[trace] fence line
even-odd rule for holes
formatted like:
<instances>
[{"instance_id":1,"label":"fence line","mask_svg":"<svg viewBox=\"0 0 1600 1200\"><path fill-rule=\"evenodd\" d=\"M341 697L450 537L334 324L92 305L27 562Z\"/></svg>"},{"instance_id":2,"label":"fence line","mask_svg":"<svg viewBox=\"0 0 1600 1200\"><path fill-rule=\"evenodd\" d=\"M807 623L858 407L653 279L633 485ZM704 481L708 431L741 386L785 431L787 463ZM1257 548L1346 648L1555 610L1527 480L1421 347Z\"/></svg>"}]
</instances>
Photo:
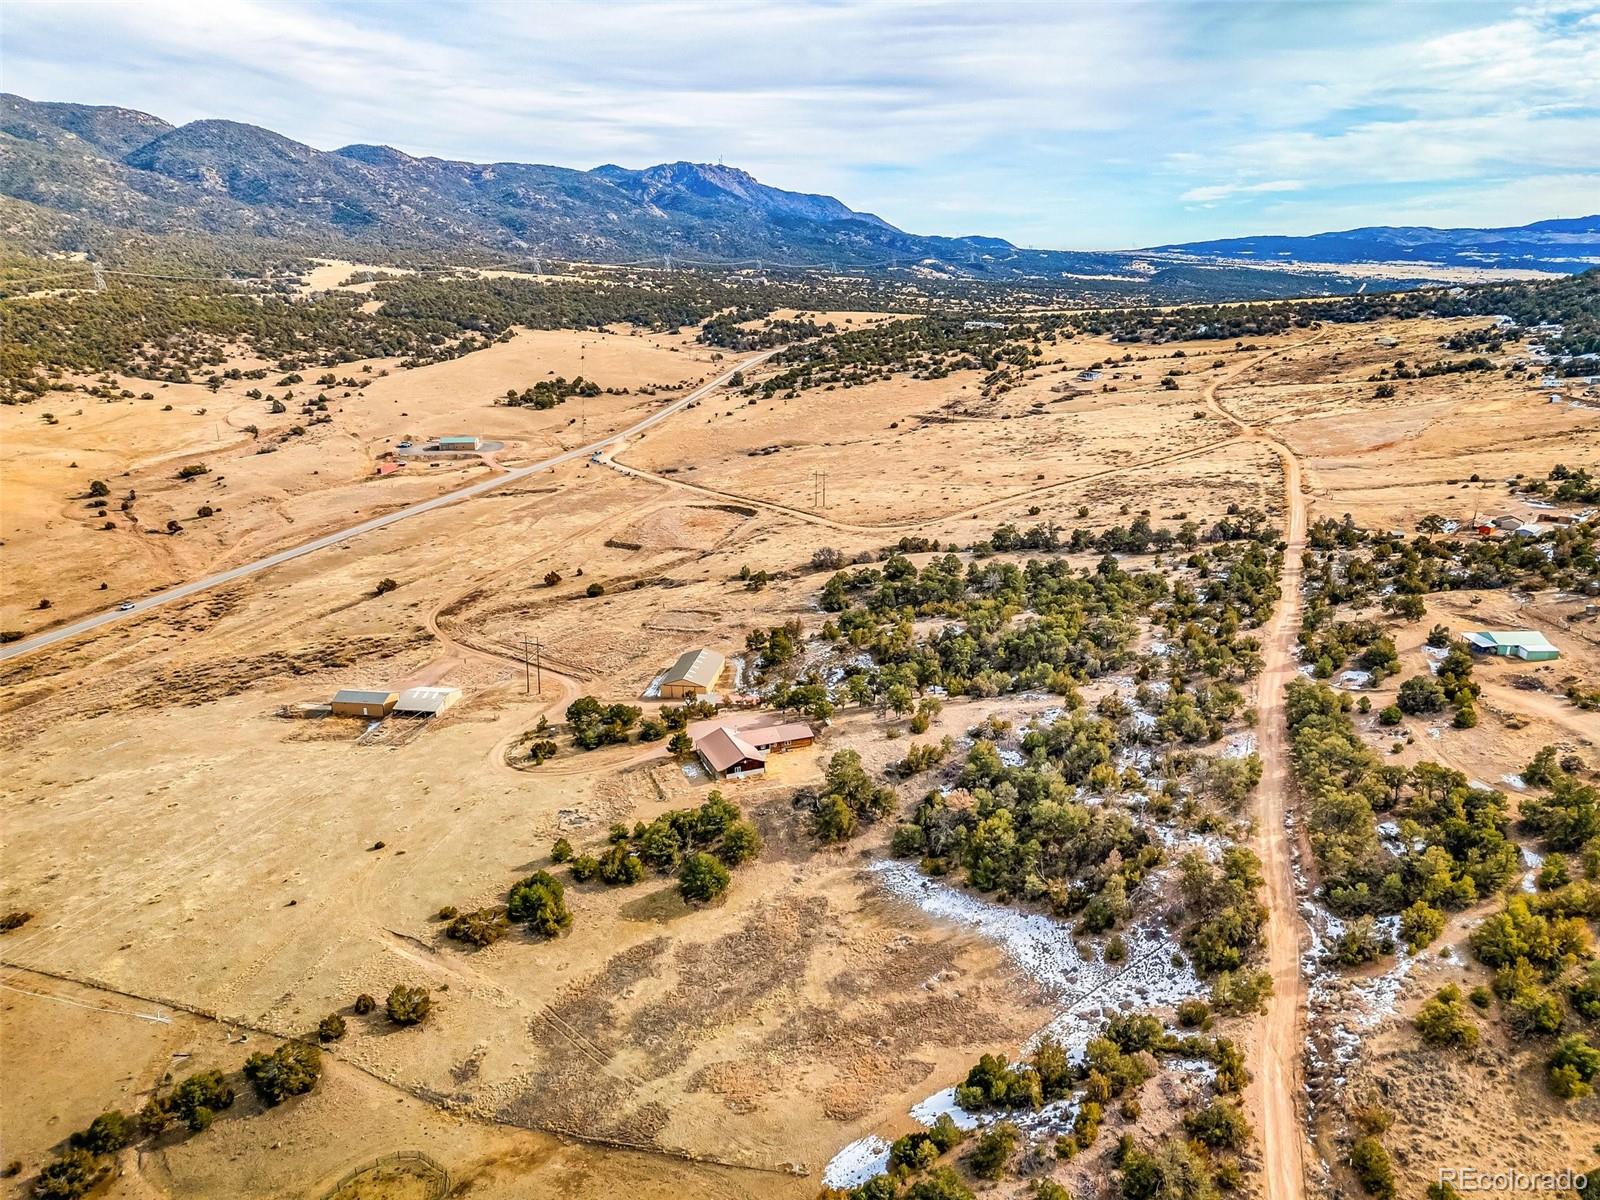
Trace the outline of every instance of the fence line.
<instances>
[{"instance_id":1,"label":"fence line","mask_svg":"<svg viewBox=\"0 0 1600 1200\"><path fill-rule=\"evenodd\" d=\"M444 1166L424 1152L415 1150L401 1150L382 1155L349 1171L334 1184L324 1195L324 1200L330 1200L346 1187L362 1175L385 1167L406 1165L422 1167L430 1175L428 1200L443 1200L450 1190L450 1174Z\"/></svg>"}]
</instances>

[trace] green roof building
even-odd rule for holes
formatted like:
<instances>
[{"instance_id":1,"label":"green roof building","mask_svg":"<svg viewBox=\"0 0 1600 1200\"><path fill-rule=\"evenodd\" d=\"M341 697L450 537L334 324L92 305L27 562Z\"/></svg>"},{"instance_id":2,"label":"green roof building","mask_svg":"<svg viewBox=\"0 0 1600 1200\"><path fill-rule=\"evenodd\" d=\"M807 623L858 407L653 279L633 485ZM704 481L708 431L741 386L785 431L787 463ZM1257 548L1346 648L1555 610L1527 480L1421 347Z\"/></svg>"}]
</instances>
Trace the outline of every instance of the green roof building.
<instances>
[{"instance_id":1,"label":"green roof building","mask_svg":"<svg viewBox=\"0 0 1600 1200\"><path fill-rule=\"evenodd\" d=\"M1475 652L1516 658L1528 661L1549 661L1559 658L1559 650L1540 632L1529 630L1512 631L1481 631L1466 634L1466 641Z\"/></svg>"}]
</instances>

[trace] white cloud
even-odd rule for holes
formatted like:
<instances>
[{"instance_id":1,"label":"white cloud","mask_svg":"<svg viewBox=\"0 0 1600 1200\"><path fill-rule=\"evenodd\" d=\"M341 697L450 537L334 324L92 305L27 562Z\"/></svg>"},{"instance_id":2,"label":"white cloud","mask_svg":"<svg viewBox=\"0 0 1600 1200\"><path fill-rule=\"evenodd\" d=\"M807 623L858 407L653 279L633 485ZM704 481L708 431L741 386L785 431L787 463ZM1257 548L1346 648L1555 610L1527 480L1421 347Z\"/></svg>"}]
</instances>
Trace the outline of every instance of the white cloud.
<instances>
[{"instance_id":1,"label":"white cloud","mask_svg":"<svg viewBox=\"0 0 1600 1200\"><path fill-rule=\"evenodd\" d=\"M1300 191L1305 186L1300 180L1272 180L1249 184L1223 184L1192 188L1181 195L1179 200L1196 203L1209 203L1241 195Z\"/></svg>"},{"instance_id":2,"label":"white cloud","mask_svg":"<svg viewBox=\"0 0 1600 1200\"><path fill-rule=\"evenodd\" d=\"M1433 5L1324 7L1299 4L1041 4L911 0L890 4L789 0L320 4L270 0L156 0L140 5L13 2L6 7L6 86L29 96L138 106L175 122L217 115L264 125L326 149L357 140L455 158L552 162L572 166L722 158L780 186L831 193L919 232L1001 234L1032 245L1139 244L1229 231L1286 201L1309 222L1344 211L1350 186L1414 186L1421 197L1444 185L1505 197L1505 179L1570 176L1593 158L1600 136L1600 2L1528 4L1509 9Z\"/></svg>"}]
</instances>

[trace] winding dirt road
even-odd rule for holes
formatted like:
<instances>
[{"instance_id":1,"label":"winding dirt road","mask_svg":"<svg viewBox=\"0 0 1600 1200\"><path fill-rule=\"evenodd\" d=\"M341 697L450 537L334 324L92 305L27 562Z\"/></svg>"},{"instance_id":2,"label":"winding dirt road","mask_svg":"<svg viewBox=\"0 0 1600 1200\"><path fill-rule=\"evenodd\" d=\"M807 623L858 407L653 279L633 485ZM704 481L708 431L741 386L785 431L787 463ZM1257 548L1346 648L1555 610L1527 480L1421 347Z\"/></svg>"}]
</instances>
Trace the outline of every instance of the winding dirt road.
<instances>
[{"instance_id":1,"label":"winding dirt road","mask_svg":"<svg viewBox=\"0 0 1600 1200\"><path fill-rule=\"evenodd\" d=\"M1258 1095L1266 1196L1271 1200L1304 1200L1306 1139L1302 1111L1305 990L1299 967L1301 930L1292 867L1290 839L1285 824L1292 781L1285 718L1285 687L1295 674L1307 512L1298 460L1289 447L1223 407L1217 396L1219 388L1262 359L1254 359L1239 370L1207 383L1202 397L1210 409L1239 428L1243 434L1272 448L1281 461L1285 485L1284 566L1280 579L1281 598L1262 635L1263 670L1258 680L1256 733L1263 771L1257 794L1257 852L1263 865L1268 915L1266 930L1266 964L1274 988L1253 1048L1250 1065Z\"/></svg>"}]
</instances>

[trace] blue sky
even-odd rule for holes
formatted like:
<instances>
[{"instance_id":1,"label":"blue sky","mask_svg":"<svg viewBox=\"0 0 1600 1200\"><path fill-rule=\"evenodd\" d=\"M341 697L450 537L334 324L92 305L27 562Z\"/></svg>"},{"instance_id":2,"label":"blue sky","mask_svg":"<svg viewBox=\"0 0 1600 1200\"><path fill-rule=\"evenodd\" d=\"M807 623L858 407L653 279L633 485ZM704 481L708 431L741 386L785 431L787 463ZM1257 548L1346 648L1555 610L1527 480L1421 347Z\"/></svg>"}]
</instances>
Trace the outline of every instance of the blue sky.
<instances>
[{"instance_id":1,"label":"blue sky","mask_svg":"<svg viewBox=\"0 0 1600 1200\"><path fill-rule=\"evenodd\" d=\"M326 150L352 142L384 142L418 155L590 165L722 160L779 187L829 193L917 233L998 235L1030 247L1113 248L1249 233L1303 233L1368 224L1500 225L1600 211L1600 1L1513 3L1029 3L686 0L681 3L267 3L262 0L149 0L138 4L8 3L4 15L4 88L30 97L139 107L176 123L217 116L263 125Z\"/></svg>"}]
</instances>

